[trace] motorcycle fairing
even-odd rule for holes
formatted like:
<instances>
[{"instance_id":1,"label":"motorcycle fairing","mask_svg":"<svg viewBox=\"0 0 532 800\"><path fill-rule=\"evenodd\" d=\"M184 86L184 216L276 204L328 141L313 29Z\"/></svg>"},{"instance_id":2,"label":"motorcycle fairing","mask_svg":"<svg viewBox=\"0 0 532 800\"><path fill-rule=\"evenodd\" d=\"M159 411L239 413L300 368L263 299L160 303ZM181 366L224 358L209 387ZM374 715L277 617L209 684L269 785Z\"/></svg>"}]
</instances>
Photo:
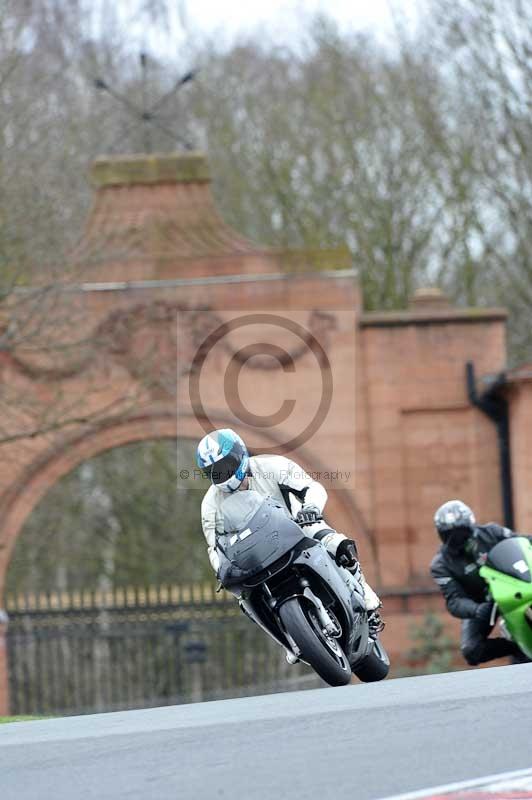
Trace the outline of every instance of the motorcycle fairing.
<instances>
[{"instance_id":1,"label":"motorcycle fairing","mask_svg":"<svg viewBox=\"0 0 532 800\"><path fill-rule=\"evenodd\" d=\"M513 537L500 542L491 549L487 557L486 565L501 573L525 582L532 583L532 575L530 567L527 560L527 554L532 552L532 546L526 538L522 537Z\"/></svg>"},{"instance_id":2,"label":"motorcycle fairing","mask_svg":"<svg viewBox=\"0 0 532 800\"><path fill-rule=\"evenodd\" d=\"M339 619L343 632L342 642L344 650L353 665L371 652L372 644L368 647L368 632L367 614L362 584L347 570L337 567L325 547L320 543L318 547L314 547L304 551L294 560L294 564L300 566L303 572L308 571L315 574L337 600L340 605L342 618ZM347 630L349 635L345 636Z\"/></svg>"},{"instance_id":3,"label":"motorcycle fairing","mask_svg":"<svg viewBox=\"0 0 532 800\"><path fill-rule=\"evenodd\" d=\"M522 579L527 570L532 573L532 546L526 537L513 537L499 543L490 551L486 563L479 570L481 576L486 580L492 596L505 620L506 626L512 638L529 658L532 658L532 624L529 620L532 606L532 582ZM515 568L515 564L524 561L524 567ZM499 564L503 569L498 569L494 564ZM514 576L515 571L519 577Z\"/></svg>"},{"instance_id":4,"label":"motorcycle fairing","mask_svg":"<svg viewBox=\"0 0 532 800\"><path fill-rule=\"evenodd\" d=\"M245 527L217 537L217 546L231 563L246 573L249 577L266 569L283 556L290 551L306 537L302 530L286 513L277 503L270 498L263 498L259 506Z\"/></svg>"}]
</instances>

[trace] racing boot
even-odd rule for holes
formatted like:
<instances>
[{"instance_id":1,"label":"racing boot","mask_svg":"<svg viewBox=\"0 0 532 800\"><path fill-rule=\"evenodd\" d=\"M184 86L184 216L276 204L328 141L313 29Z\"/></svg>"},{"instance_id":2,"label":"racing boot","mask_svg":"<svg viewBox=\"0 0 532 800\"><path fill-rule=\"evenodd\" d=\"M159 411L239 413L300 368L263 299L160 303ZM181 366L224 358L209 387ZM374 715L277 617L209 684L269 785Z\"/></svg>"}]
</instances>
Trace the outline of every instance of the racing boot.
<instances>
[{"instance_id":1,"label":"racing boot","mask_svg":"<svg viewBox=\"0 0 532 800\"><path fill-rule=\"evenodd\" d=\"M379 608L382 607L382 603L376 608L368 611L368 618L369 634L370 638L376 640L379 634L385 628L385 624L380 615Z\"/></svg>"}]
</instances>

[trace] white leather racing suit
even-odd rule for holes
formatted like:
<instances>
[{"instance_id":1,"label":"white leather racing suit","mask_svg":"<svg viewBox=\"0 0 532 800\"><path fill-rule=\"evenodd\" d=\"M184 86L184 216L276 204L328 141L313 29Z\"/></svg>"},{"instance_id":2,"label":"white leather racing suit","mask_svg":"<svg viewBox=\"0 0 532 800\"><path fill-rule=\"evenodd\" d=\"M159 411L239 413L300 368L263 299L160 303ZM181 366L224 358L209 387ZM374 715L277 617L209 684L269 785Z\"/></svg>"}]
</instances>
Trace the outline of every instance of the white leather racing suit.
<instances>
[{"instance_id":1,"label":"white leather racing suit","mask_svg":"<svg viewBox=\"0 0 532 800\"><path fill-rule=\"evenodd\" d=\"M264 496L269 496L285 505L293 518L304 504L313 504L323 511L327 498L327 492L321 484L314 480L297 464L283 456L271 455L262 455L250 457L247 489L253 490ZM207 541L209 558L213 569L217 574L220 562L216 546L216 536L224 533L224 522L223 503L231 495L221 490L216 485L211 485L202 501L201 516L203 531ZM330 553L334 556L339 544L348 537L335 531L324 520L305 527L305 535L320 539ZM372 610L379 607L380 601L377 595L366 582L361 571L361 578L364 589L367 609Z\"/></svg>"}]
</instances>

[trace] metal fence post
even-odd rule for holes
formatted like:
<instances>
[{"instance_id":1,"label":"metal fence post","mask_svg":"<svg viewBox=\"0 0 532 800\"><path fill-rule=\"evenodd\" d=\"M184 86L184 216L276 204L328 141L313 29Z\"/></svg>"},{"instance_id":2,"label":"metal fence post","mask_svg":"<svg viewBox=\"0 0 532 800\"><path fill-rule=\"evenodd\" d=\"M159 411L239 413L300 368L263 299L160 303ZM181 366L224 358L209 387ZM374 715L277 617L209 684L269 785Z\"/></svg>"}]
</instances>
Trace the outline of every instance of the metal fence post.
<instances>
[{"instance_id":1,"label":"metal fence post","mask_svg":"<svg viewBox=\"0 0 532 800\"><path fill-rule=\"evenodd\" d=\"M0 609L0 715L9 715L9 682L7 652L7 640L8 616L4 609Z\"/></svg>"},{"instance_id":2,"label":"metal fence post","mask_svg":"<svg viewBox=\"0 0 532 800\"><path fill-rule=\"evenodd\" d=\"M191 683L190 698L192 702L202 702L204 693L203 686L203 674L202 665L207 661L207 647L205 643L199 639L189 641L185 646L186 660L190 666L189 670L191 678Z\"/></svg>"}]
</instances>

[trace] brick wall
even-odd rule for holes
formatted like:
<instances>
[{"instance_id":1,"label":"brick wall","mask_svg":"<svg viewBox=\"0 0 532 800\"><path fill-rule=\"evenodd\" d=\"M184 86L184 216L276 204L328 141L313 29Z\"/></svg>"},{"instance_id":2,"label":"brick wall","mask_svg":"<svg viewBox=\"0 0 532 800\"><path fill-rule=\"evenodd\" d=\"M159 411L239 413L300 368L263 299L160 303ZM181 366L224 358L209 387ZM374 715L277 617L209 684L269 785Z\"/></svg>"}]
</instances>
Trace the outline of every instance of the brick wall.
<instances>
[{"instance_id":1,"label":"brick wall","mask_svg":"<svg viewBox=\"0 0 532 800\"><path fill-rule=\"evenodd\" d=\"M510 443L511 453L515 528L525 533L532 533L532 370L527 366L510 374L507 389L507 395L509 404L510 426Z\"/></svg>"},{"instance_id":2,"label":"brick wall","mask_svg":"<svg viewBox=\"0 0 532 800\"><path fill-rule=\"evenodd\" d=\"M369 442L368 453L372 489L370 513L374 522L382 581L385 586L427 585L428 565L437 545L432 523L434 510L448 499L459 497L477 509L479 517L501 521L501 501L499 485L498 447L494 426L467 401L464 374L466 361L473 361L480 373L502 370L505 363L505 312L473 310L469 312L440 308L419 310L414 306L410 311L398 314L366 314L361 317L362 337L361 382L364 390Z\"/></svg>"}]
</instances>

